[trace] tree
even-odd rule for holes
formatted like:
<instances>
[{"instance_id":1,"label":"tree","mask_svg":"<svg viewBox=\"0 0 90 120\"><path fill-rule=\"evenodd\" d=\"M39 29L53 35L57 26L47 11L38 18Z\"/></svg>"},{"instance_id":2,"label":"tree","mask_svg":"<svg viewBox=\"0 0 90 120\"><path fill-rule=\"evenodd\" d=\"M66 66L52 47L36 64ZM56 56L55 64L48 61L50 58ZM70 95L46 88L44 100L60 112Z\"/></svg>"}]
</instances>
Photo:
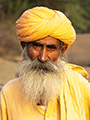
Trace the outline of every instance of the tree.
<instances>
[{"instance_id":1,"label":"tree","mask_svg":"<svg viewBox=\"0 0 90 120\"><path fill-rule=\"evenodd\" d=\"M66 6L66 11L65 11L67 15L71 20L78 34L79 33L89 33L90 31L90 0L87 0L83 2L84 1L79 0L75 1L76 0L72 0L74 1L70 3Z\"/></svg>"},{"instance_id":2,"label":"tree","mask_svg":"<svg viewBox=\"0 0 90 120\"><path fill-rule=\"evenodd\" d=\"M45 6L50 8L59 10L65 13L67 17L71 20L73 25L75 28L77 33L86 33L90 32L90 0L83 1L81 0L76 0L78 1L74 0L1 0L0 3L0 14L1 18L2 18L14 21L15 22L20 16L24 11L35 6Z\"/></svg>"}]
</instances>

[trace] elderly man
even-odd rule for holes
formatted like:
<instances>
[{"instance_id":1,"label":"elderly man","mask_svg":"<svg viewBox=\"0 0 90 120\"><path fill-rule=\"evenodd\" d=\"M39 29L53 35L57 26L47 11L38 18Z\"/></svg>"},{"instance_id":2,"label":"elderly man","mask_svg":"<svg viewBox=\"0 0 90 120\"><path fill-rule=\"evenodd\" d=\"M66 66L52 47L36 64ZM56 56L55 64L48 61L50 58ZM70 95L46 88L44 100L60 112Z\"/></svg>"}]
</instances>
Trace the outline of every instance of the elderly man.
<instances>
[{"instance_id":1,"label":"elderly man","mask_svg":"<svg viewBox=\"0 0 90 120\"><path fill-rule=\"evenodd\" d=\"M74 65L65 63L65 62L61 60L61 57L69 46L74 42L76 36L75 31L71 24L70 20L61 12L44 7L35 7L33 8L28 10L23 13L21 17L17 20L16 25L16 31L18 38L21 42L22 48L23 46L22 56L22 60L19 64L18 69L19 78L17 78L8 82L3 88L1 92L0 99L0 120L90 120L90 85L86 79L84 77L88 76L87 72L81 67Z\"/></svg>"}]
</instances>

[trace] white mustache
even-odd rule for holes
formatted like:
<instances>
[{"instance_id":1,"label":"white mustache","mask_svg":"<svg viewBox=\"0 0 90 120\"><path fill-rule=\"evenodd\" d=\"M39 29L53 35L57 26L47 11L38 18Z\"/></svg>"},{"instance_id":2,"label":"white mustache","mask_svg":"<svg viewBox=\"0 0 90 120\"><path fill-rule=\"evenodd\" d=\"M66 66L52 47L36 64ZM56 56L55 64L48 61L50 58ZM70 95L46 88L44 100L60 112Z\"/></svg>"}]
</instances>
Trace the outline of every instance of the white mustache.
<instances>
[{"instance_id":1,"label":"white mustache","mask_svg":"<svg viewBox=\"0 0 90 120\"><path fill-rule=\"evenodd\" d=\"M50 61L49 60L44 62L39 61L37 58L35 60L31 62L31 60L29 65L28 63L28 69L31 70L38 70L36 71L41 70L45 72L57 72L57 68L56 64L54 64Z\"/></svg>"}]
</instances>

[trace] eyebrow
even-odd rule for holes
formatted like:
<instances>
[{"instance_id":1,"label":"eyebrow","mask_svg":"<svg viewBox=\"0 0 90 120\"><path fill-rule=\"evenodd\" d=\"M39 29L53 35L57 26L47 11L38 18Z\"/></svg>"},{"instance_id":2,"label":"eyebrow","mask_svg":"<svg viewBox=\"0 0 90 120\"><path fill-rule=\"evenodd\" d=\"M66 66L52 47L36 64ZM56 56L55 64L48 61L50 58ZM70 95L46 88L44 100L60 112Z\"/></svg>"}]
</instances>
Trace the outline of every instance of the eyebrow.
<instances>
[{"instance_id":1,"label":"eyebrow","mask_svg":"<svg viewBox=\"0 0 90 120\"><path fill-rule=\"evenodd\" d=\"M46 47L51 48L57 49L57 46L54 44L48 44L50 45L46 45ZM39 46L43 46L44 45L38 42L34 41L33 43L32 41L33 45Z\"/></svg>"},{"instance_id":2,"label":"eyebrow","mask_svg":"<svg viewBox=\"0 0 90 120\"><path fill-rule=\"evenodd\" d=\"M38 46L42 46L44 45L35 41L31 43L34 43L32 44Z\"/></svg>"},{"instance_id":3,"label":"eyebrow","mask_svg":"<svg viewBox=\"0 0 90 120\"><path fill-rule=\"evenodd\" d=\"M57 46L54 44L50 44L52 45L46 45L47 47L57 49Z\"/></svg>"}]
</instances>

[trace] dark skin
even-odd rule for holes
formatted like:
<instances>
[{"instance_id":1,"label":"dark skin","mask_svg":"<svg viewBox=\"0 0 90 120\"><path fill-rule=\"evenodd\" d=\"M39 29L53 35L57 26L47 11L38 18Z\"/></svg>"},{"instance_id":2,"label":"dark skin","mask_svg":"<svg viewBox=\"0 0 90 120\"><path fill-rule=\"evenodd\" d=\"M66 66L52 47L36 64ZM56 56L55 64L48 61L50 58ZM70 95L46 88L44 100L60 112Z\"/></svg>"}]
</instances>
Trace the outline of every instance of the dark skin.
<instances>
[{"instance_id":1,"label":"dark skin","mask_svg":"<svg viewBox=\"0 0 90 120\"><path fill-rule=\"evenodd\" d=\"M28 48L27 46L28 54L29 56L32 61L36 59L37 58L42 62L44 62L48 60L49 60L53 63L57 61L58 58L60 53L60 41L58 39L48 36L46 37L33 42L28 43ZM61 49L62 53L63 55L64 53L67 48L66 44L65 46L64 44Z\"/></svg>"}]
</instances>

